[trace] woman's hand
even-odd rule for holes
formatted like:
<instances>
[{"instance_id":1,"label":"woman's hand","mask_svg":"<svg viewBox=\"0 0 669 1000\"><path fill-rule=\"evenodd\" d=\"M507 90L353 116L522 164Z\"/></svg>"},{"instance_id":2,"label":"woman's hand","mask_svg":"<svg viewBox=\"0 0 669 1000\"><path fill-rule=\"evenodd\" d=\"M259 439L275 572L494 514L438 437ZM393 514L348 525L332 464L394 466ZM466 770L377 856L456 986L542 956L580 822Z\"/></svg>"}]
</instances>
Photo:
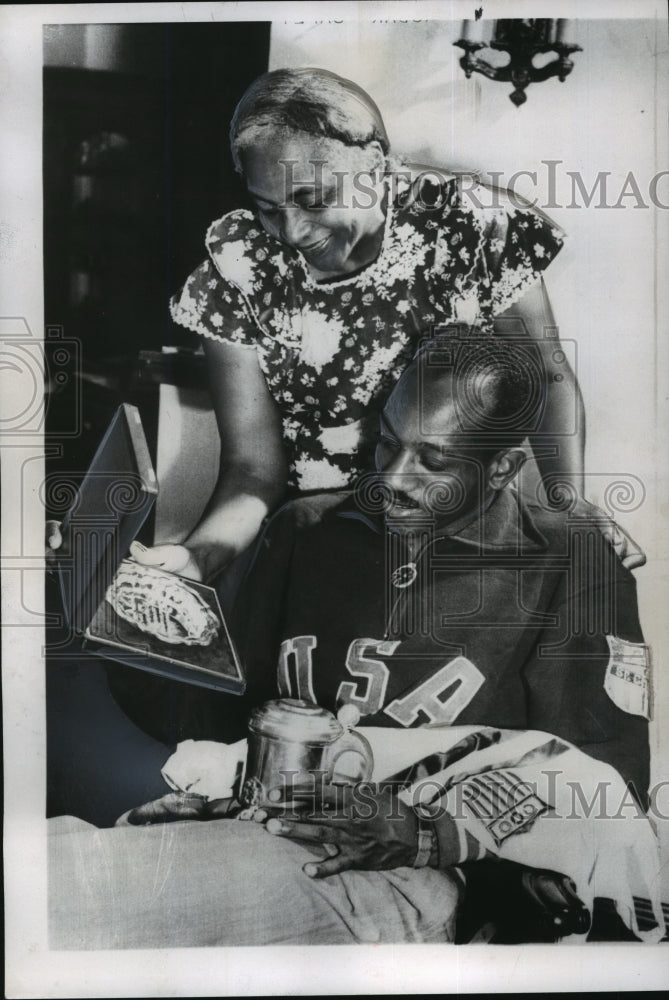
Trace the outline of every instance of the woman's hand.
<instances>
[{"instance_id":1,"label":"woman's hand","mask_svg":"<svg viewBox=\"0 0 669 1000\"><path fill-rule=\"evenodd\" d=\"M134 540L130 546L130 555L137 563L147 566L153 566L189 579L200 582L204 579L203 569L194 552L182 544L161 544L149 548Z\"/></svg>"},{"instance_id":2,"label":"woman's hand","mask_svg":"<svg viewBox=\"0 0 669 1000\"><path fill-rule=\"evenodd\" d=\"M309 877L320 878L351 869L370 870L383 870L413 865L418 851L418 820L413 810L394 795L390 787L380 788L365 782L355 786L325 785L315 791L291 789L292 800L281 807L269 807L259 810L254 818L258 822L266 821L266 830L273 835L320 844L329 856L321 862L309 861L302 869Z\"/></svg>"},{"instance_id":3,"label":"woman's hand","mask_svg":"<svg viewBox=\"0 0 669 1000\"><path fill-rule=\"evenodd\" d=\"M61 530L61 522L54 520L47 520L45 523L45 559L48 571L53 571L56 566L56 552L63 547L64 540Z\"/></svg>"},{"instance_id":4,"label":"woman's hand","mask_svg":"<svg viewBox=\"0 0 669 1000\"><path fill-rule=\"evenodd\" d=\"M579 498L575 507L573 513L593 521L604 537L613 548L626 569L631 570L643 566L647 561L645 553L624 529L619 526L605 511L583 498Z\"/></svg>"},{"instance_id":5,"label":"woman's hand","mask_svg":"<svg viewBox=\"0 0 669 1000\"><path fill-rule=\"evenodd\" d=\"M47 520L45 526L45 543L48 549L53 551L59 548L62 544L62 535L60 529L60 522L53 520Z\"/></svg>"},{"instance_id":6,"label":"woman's hand","mask_svg":"<svg viewBox=\"0 0 669 1000\"><path fill-rule=\"evenodd\" d=\"M137 541L133 541L130 546L129 554L137 563L148 566L154 566L195 581L201 582L204 578L203 569L195 553L181 544L162 544L148 548ZM46 520L45 527L46 560L49 565L55 564L55 552L63 547L63 539L60 522L53 520Z\"/></svg>"}]
</instances>

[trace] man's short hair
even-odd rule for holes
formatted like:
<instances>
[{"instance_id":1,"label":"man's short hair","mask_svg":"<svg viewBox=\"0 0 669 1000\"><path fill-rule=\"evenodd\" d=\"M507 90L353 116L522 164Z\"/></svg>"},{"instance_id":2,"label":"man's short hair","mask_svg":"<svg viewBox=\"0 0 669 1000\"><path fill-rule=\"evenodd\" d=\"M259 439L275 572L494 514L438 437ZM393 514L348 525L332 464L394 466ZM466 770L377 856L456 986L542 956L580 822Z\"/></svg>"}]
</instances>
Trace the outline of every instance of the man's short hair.
<instances>
[{"instance_id":1,"label":"man's short hair","mask_svg":"<svg viewBox=\"0 0 669 1000\"><path fill-rule=\"evenodd\" d=\"M506 341L471 328L465 334L455 329L447 329L423 343L413 359L423 385L444 383L444 389L452 395L463 434L481 449L481 457L486 459L501 450L519 446L541 423L546 398L546 375L538 345L530 341Z\"/></svg>"}]
</instances>

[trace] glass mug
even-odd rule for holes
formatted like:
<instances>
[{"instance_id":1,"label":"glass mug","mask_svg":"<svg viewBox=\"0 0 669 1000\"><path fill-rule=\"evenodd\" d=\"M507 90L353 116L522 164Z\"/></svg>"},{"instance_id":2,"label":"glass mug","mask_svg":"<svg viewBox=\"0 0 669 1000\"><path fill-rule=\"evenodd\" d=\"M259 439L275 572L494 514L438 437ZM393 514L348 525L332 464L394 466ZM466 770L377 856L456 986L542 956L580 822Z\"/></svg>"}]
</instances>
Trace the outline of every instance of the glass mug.
<instances>
[{"instance_id":1,"label":"glass mug","mask_svg":"<svg viewBox=\"0 0 669 1000\"><path fill-rule=\"evenodd\" d=\"M252 712L249 721L248 753L240 800L245 809L253 809L270 802L267 794L273 789L282 789L287 785L311 785L314 772L321 772L326 783L340 782L349 783L367 780L371 777L373 766L372 750L367 740L350 729L360 720L356 708L345 706L336 717L329 711L305 700L286 698L269 701Z\"/></svg>"}]
</instances>

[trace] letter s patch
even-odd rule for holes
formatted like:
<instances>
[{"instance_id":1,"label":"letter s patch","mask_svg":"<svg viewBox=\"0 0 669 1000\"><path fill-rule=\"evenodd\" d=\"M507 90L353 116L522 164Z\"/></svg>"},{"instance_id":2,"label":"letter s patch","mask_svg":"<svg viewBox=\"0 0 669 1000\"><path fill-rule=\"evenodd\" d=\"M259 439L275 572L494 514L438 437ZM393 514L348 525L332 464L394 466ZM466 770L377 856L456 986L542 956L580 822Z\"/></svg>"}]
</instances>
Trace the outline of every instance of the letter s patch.
<instances>
[{"instance_id":1,"label":"letter s patch","mask_svg":"<svg viewBox=\"0 0 669 1000\"><path fill-rule=\"evenodd\" d=\"M625 712L641 716L649 720L651 716L651 674L650 649L646 644L631 642L612 635L605 635L609 647L610 655L605 674L604 689L616 706Z\"/></svg>"}]
</instances>

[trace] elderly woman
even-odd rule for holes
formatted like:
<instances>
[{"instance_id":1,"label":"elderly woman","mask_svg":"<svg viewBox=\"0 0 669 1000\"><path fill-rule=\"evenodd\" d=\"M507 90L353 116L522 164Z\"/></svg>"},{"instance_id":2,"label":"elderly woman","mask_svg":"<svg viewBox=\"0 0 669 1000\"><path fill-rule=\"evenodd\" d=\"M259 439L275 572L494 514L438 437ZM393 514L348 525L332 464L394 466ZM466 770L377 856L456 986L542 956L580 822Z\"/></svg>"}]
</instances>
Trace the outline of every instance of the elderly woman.
<instances>
[{"instance_id":1,"label":"elderly woman","mask_svg":"<svg viewBox=\"0 0 669 1000\"><path fill-rule=\"evenodd\" d=\"M534 437L543 447L536 460L545 483L555 476L582 492L583 413L576 381L554 339L546 344L542 331L554 322L540 276L562 245L562 235L550 221L530 209L495 203L489 190L464 191L457 178L432 170L414 168L391 158L386 130L377 106L360 87L325 70L307 68L269 72L254 82L240 101L230 127L232 155L257 209L232 211L211 225L206 238L208 259L192 274L172 304L173 319L202 336L221 441L220 478L202 518L183 545L163 545L134 553L136 558L194 578L211 578L251 543L264 517L286 495L347 486L371 464L374 431L382 404L422 340L439 324L475 324L487 333L520 333L534 340L548 370L548 392L543 420ZM576 398L579 433L573 434Z\"/></svg>"}]
</instances>

